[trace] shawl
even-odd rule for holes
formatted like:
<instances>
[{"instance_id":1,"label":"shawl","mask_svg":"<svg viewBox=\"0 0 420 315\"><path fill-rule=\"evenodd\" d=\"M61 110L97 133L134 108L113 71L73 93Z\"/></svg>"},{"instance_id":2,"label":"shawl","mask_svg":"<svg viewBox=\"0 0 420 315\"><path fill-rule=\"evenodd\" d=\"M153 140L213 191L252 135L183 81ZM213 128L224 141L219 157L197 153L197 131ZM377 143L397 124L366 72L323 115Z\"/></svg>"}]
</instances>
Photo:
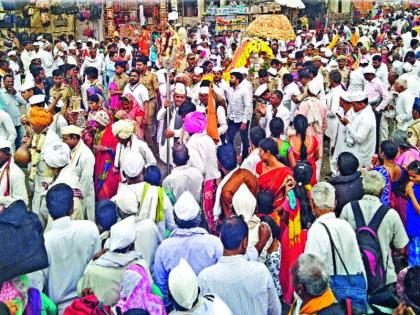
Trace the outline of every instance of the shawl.
<instances>
[{"instance_id":1,"label":"shawl","mask_svg":"<svg viewBox=\"0 0 420 315\"><path fill-rule=\"evenodd\" d=\"M330 306L335 302L335 298L333 293L331 289L329 288L320 296L312 299L304 305L302 307L299 312L299 314L315 314L324 309ZM294 313L294 308L296 304L296 302L295 302L290 310L288 314L293 315Z\"/></svg>"}]
</instances>

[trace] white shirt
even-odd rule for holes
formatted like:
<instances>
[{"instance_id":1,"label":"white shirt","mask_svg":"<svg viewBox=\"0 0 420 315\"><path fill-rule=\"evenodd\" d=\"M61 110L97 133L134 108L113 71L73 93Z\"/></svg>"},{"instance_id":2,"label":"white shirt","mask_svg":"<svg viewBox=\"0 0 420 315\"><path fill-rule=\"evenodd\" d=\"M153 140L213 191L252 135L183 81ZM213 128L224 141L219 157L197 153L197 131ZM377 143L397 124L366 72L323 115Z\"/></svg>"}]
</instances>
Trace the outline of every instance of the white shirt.
<instances>
[{"instance_id":1,"label":"white shirt","mask_svg":"<svg viewBox=\"0 0 420 315\"><path fill-rule=\"evenodd\" d=\"M236 123L246 123L251 120L252 113L253 109L253 89L249 87L247 80L243 80L236 88L232 90L230 94L229 105L227 111L228 120L232 120Z\"/></svg>"},{"instance_id":2,"label":"white shirt","mask_svg":"<svg viewBox=\"0 0 420 315\"><path fill-rule=\"evenodd\" d=\"M413 122L412 111L415 99L411 92L407 88L397 96L395 109L396 111L397 129L401 130L406 131Z\"/></svg>"},{"instance_id":3,"label":"white shirt","mask_svg":"<svg viewBox=\"0 0 420 315\"><path fill-rule=\"evenodd\" d=\"M213 84L214 92L220 96L226 101L228 100L228 94L230 91L230 87L228 83L224 80L222 79L221 81Z\"/></svg>"},{"instance_id":4,"label":"white shirt","mask_svg":"<svg viewBox=\"0 0 420 315\"><path fill-rule=\"evenodd\" d=\"M147 143L139 139L134 135L131 136L131 141L125 146L120 143L118 143L116 150L116 154L114 164L115 168L120 168L121 162L127 154L132 151L139 152L142 156L145 162L145 168L151 165L156 165L156 160L151 150L148 146ZM121 169L121 175L123 175Z\"/></svg>"},{"instance_id":5,"label":"white shirt","mask_svg":"<svg viewBox=\"0 0 420 315\"><path fill-rule=\"evenodd\" d=\"M380 66L378 69L375 69L376 78L377 76L387 87L389 86L388 77L388 67L383 63L382 62Z\"/></svg>"},{"instance_id":6,"label":"white shirt","mask_svg":"<svg viewBox=\"0 0 420 315\"><path fill-rule=\"evenodd\" d=\"M200 102L199 97L199 93L201 82L201 81L195 84L190 87L187 87L187 96L191 98L191 102L197 106L198 106Z\"/></svg>"},{"instance_id":7,"label":"white shirt","mask_svg":"<svg viewBox=\"0 0 420 315\"><path fill-rule=\"evenodd\" d=\"M344 262L349 274L356 274L361 273L365 274L365 270L357 242L355 233L350 224L346 221L341 219L337 219L334 213L326 213L315 220L315 221L308 231L307 240L305 247L305 254L312 254L318 256L324 263L328 275L334 275L332 252L331 244L326 229L321 223L325 224L329 230L334 243ZM346 272L338 256L337 252L335 252L337 273L339 275L346 275Z\"/></svg>"},{"instance_id":8,"label":"white shirt","mask_svg":"<svg viewBox=\"0 0 420 315\"><path fill-rule=\"evenodd\" d=\"M187 144L188 152L189 150L190 159L188 164L198 169L202 173L204 177L204 181L220 178L220 173L218 167L216 151L216 146L213 140L206 134L193 134L189 139Z\"/></svg>"},{"instance_id":9,"label":"white shirt","mask_svg":"<svg viewBox=\"0 0 420 315\"><path fill-rule=\"evenodd\" d=\"M136 100L141 108L142 109L144 109L144 105L143 105L145 101L149 101L149 96L147 88L142 84L140 82L132 87L130 83L126 85L123 91L123 95L127 95L129 94L133 96Z\"/></svg>"},{"instance_id":10,"label":"white shirt","mask_svg":"<svg viewBox=\"0 0 420 315\"><path fill-rule=\"evenodd\" d=\"M407 87L410 92L416 97L420 97L420 80L418 75L415 74L417 73L413 71L406 73L402 74L400 77L400 79L405 79L407 82Z\"/></svg>"},{"instance_id":11,"label":"white shirt","mask_svg":"<svg viewBox=\"0 0 420 315\"><path fill-rule=\"evenodd\" d=\"M24 67L24 69L25 73L29 73L29 67L35 53L31 51L26 51L28 50L24 49L21 54L21 60Z\"/></svg>"},{"instance_id":12,"label":"white shirt","mask_svg":"<svg viewBox=\"0 0 420 315\"><path fill-rule=\"evenodd\" d=\"M371 107L367 106L366 108L354 114L353 118L350 122L346 127L347 134L346 141L347 145L353 147L352 151L358 159L361 167L369 167L371 164L371 158L375 152L376 140L376 121L375 116Z\"/></svg>"},{"instance_id":13,"label":"white shirt","mask_svg":"<svg viewBox=\"0 0 420 315\"><path fill-rule=\"evenodd\" d=\"M99 233L98 229L94 222L81 220L73 221L68 217L63 217L52 222L50 230L44 234L46 249L50 266L42 271L47 289L47 294L57 306L61 309L68 305L73 299L77 298L77 282L83 275L85 268L95 253L99 251L101 247Z\"/></svg>"},{"instance_id":14,"label":"white shirt","mask_svg":"<svg viewBox=\"0 0 420 315\"><path fill-rule=\"evenodd\" d=\"M38 54L40 59L41 59L42 65L42 67L45 71L45 75L48 79L48 77L52 77L52 73L54 69L56 69L54 62L54 59L52 53L45 50L40 50Z\"/></svg>"},{"instance_id":15,"label":"white shirt","mask_svg":"<svg viewBox=\"0 0 420 315\"><path fill-rule=\"evenodd\" d=\"M284 93L282 103L287 108L290 110L292 116L293 116L297 108L297 104L293 102L292 97L293 96L297 96L301 94L300 90L298 86L295 82L293 82L284 87Z\"/></svg>"}]
</instances>

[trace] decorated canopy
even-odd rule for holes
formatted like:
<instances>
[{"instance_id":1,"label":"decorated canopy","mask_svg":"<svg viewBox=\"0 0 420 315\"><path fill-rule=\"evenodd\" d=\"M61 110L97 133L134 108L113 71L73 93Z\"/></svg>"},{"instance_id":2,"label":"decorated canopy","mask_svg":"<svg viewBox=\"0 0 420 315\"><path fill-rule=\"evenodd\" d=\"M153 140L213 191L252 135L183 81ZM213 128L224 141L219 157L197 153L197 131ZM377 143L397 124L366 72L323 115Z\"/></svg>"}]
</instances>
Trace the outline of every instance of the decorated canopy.
<instances>
[{"instance_id":1,"label":"decorated canopy","mask_svg":"<svg viewBox=\"0 0 420 315\"><path fill-rule=\"evenodd\" d=\"M276 15L267 15L259 16L247 27L246 32L249 36L255 36L261 38L266 38L282 40L295 40L295 34L291 24L286 16L278 14Z\"/></svg>"}]
</instances>

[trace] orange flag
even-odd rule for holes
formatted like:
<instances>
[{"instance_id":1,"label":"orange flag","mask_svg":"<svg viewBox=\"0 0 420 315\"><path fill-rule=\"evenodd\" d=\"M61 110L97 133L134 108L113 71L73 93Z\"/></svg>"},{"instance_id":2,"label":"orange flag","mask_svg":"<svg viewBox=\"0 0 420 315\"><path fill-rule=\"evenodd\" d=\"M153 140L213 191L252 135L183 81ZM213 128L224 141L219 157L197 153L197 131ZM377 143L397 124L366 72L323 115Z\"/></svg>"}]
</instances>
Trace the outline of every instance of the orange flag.
<instances>
[{"instance_id":1,"label":"orange flag","mask_svg":"<svg viewBox=\"0 0 420 315\"><path fill-rule=\"evenodd\" d=\"M213 95L213 90L211 85L208 96L207 115L207 123L206 130L208 135L212 138L215 143L218 143L219 141L218 126L218 122L216 108L215 99Z\"/></svg>"}]
</instances>

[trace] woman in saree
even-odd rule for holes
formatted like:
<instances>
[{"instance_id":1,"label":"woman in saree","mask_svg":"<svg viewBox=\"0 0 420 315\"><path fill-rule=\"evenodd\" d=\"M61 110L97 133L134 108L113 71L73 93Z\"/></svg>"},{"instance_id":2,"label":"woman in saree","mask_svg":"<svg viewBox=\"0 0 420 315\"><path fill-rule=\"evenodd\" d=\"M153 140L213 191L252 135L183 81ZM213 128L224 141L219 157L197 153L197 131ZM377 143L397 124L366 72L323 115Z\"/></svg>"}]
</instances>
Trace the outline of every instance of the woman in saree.
<instances>
[{"instance_id":1,"label":"woman in saree","mask_svg":"<svg viewBox=\"0 0 420 315\"><path fill-rule=\"evenodd\" d=\"M293 124L296 134L291 136L289 140L292 150L290 165L293 169L296 165L297 161L302 161L307 160L311 165L313 170L311 182L310 181L311 185L315 185L317 181L316 174L316 161L319 160L319 146L318 141L316 136L312 135L308 132L308 121L306 117L302 115L298 115L293 119Z\"/></svg>"},{"instance_id":2,"label":"woman in saree","mask_svg":"<svg viewBox=\"0 0 420 315\"><path fill-rule=\"evenodd\" d=\"M133 121L135 128L134 132L136 136L140 139L144 139L143 121L145 113L140 107L135 98L131 94L127 94L120 97L119 106L117 112L115 113L115 117L117 120L124 119L129 119Z\"/></svg>"},{"instance_id":3,"label":"woman in saree","mask_svg":"<svg viewBox=\"0 0 420 315\"><path fill-rule=\"evenodd\" d=\"M89 111L88 109L87 117L86 126L83 131L82 136L82 138L85 144L91 149L93 149L93 143L95 132L95 122L94 118L95 114L99 111L104 110L103 105L103 100L101 96L97 94L93 94L88 97Z\"/></svg>"},{"instance_id":4,"label":"woman in saree","mask_svg":"<svg viewBox=\"0 0 420 315\"><path fill-rule=\"evenodd\" d=\"M307 233L311 224L315 219L312 211L309 197L309 193L312 187L310 183L313 171L312 167L308 162L302 161L298 161L293 171L293 175L294 179L292 189L286 188L287 192L287 197L284 202L283 206L284 210L282 218L282 222L286 225L281 238L281 255L282 259L280 273L280 282L285 302L289 304L293 301L293 287L291 279L290 270L297 259L304 251L307 238Z\"/></svg>"},{"instance_id":5,"label":"woman in saree","mask_svg":"<svg viewBox=\"0 0 420 315\"><path fill-rule=\"evenodd\" d=\"M116 149L118 142L117 138L113 135L111 119L106 111L99 111L95 114L94 119L96 130L93 143L93 151L95 158L94 180L96 200L110 199L112 197L117 193L118 185L120 181L120 172L113 168Z\"/></svg>"},{"instance_id":6,"label":"woman in saree","mask_svg":"<svg viewBox=\"0 0 420 315\"><path fill-rule=\"evenodd\" d=\"M260 157L261 161L256 166L256 171L258 178L258 183L261 190L270 190L274 195L274 211L279 211L285 199L285 190L286 182L292 178L292 170L277 159L278 151L278 146L275 140L270 138L262 140L259 144Z\"/></svg>"}]
</instances>

